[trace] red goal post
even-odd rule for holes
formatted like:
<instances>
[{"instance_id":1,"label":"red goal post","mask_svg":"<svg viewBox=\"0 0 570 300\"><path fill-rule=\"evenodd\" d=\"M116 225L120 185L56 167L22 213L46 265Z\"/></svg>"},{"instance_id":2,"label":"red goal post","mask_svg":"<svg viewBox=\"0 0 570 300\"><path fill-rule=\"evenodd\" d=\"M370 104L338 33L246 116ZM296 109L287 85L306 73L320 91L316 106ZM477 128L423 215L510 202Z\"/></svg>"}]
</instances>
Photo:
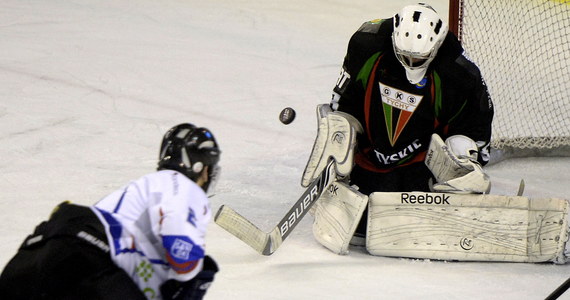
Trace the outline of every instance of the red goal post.
<instances>
[{"instance_id":1,"label":"red goal post","mask_svg":"<svg viewBox=\"0 0 570 300\"><path fill-rule=\"evenodd\" d=\"M570 0L449 0L449 29L457 35L465 49L466 56L479 66L485 79L495 106L495 115L493 124L492 147L496 155L505 153L509 156L570 156Z\"/></svg>"}]
</instances>

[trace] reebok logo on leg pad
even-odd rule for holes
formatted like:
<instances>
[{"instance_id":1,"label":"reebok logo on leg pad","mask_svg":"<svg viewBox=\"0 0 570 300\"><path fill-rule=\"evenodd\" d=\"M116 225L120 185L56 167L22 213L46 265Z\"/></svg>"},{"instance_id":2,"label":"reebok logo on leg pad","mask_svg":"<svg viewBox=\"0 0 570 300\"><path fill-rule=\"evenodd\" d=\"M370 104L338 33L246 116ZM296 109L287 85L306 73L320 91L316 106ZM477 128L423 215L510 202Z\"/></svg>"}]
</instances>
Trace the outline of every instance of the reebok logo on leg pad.
<instances>
[{"instance_id":1,"label":"reebok logo on leg pad","mask_svg":"<svg viewBox=\"0 0 570 300\"><path fill-rule=\"evenodd\" d=\"M450 196L445 194L428 193L422 194L417 194L401 193L401 204L427 204L446 205L450 205L449 200Z\"/></svg>"}]
</instances>

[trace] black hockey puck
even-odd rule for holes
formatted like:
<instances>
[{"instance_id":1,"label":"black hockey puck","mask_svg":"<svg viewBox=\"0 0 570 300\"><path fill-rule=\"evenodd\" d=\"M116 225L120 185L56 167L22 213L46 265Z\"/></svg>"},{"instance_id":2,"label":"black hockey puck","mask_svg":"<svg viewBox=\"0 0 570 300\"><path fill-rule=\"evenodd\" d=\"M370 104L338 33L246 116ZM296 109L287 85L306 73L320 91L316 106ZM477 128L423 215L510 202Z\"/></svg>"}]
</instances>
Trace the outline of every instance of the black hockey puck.
<instances>
[{"instance_id":1,"label":"black hockey puck","mask_svg":"<svg viewBox=\"0 0 570 300\"><path fill-rule=\"evenodd\" d=\"M287 125L291 123L295 119L296 113L294 109L290 107L286 107L280 112L279 119L283 124Z\"/></svg>"}]
</instances>

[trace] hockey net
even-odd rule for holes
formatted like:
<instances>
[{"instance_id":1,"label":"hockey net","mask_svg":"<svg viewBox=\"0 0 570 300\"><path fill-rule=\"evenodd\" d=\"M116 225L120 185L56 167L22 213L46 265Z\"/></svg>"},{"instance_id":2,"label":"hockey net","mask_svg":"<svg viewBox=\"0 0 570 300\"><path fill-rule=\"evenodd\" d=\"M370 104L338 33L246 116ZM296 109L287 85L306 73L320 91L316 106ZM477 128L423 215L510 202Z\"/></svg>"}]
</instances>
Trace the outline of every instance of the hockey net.
<instances>
[{"instance_id":1,"label":"hockey net","mask_svg":"<svg viewBox=\"0 0 570 300\"><path fill-rule=\"evenodd\" d=\"M449 15L450 30L458 36L468 57L480 67L495 105L495 115L493 123L492 147L502 153L512 153L507 156L570 156L570 0L450 0Z\"/></svg>"}]
</instances>

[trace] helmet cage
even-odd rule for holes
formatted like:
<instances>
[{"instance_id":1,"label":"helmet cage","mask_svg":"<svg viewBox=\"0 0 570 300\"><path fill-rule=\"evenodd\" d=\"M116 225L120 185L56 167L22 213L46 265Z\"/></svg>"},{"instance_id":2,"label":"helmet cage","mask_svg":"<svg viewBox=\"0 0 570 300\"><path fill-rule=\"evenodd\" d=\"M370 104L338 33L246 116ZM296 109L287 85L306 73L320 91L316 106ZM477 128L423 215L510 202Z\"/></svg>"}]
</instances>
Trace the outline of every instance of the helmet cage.
<instances>
[{"instance_id":1,"label":"helmet cage","mask_svg":"<svg viewBox=\"0 0 570 300\"><path fill-rule=\"evenodd\" d=\"M421 81L425 75L430 64L434 59L448 32L448 26L442 20L437 13L431 6L421 3L414 5L410 5L403 8L402 11L394 16L394 31L392 35L392 42L395 55L400 63L405 69L408 80L412 83L417 83Z\"/></svg>"},{"instance_id":2,"label":"helmet cage","mask_svg":"<svg viewBox=\"0 0 570 300\"><path fill-rule=\"evenodd\" d=\"M411 70L419 69L423 68L427 68L431 62L435 58L436 52L432 51L428 53L424 53L422 54L404 50L398 49L394 46L394 51L398 60L399 60L402 65Z\"/></svg>"}]
</instances>

